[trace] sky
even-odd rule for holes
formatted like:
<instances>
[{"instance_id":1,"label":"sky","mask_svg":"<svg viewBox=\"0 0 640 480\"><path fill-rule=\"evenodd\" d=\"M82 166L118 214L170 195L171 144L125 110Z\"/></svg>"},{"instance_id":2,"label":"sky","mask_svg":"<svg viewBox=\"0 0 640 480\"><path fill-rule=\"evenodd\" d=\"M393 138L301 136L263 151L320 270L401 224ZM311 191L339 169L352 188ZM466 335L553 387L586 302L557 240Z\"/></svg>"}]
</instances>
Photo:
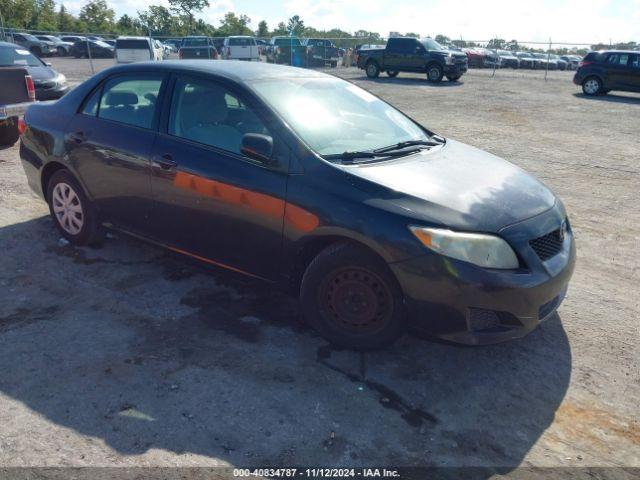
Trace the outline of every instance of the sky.
<instances>
[{"instance_id":1,"label":"sky","mask_svg":"<svg viewBox=\"0 0 640 480\"><path fill-rule=\"evenodd\" d=\"M456 39L485 40L496 37L524 41L544 41L582 43L640 41L640 0L529 0L525 2L510 0L263 0L210 0L211 6L198 15L206 21L217 26L225 13L230 11L247 15L252 19L251 26L255 30L259 21L266 20L270 28L296 14L302 18L306 25L321 29L339 28L346 31L365 30L379 32L384 38L391 32L414 32L424 36L434 36L440 33ZM152 4L168 5L168 0L107 0L108 5L115 10L118 17L125 13L132 15ZM68 0L63 2L72 13L78 13L85 0Z\"/></svg>"}]
</instances>

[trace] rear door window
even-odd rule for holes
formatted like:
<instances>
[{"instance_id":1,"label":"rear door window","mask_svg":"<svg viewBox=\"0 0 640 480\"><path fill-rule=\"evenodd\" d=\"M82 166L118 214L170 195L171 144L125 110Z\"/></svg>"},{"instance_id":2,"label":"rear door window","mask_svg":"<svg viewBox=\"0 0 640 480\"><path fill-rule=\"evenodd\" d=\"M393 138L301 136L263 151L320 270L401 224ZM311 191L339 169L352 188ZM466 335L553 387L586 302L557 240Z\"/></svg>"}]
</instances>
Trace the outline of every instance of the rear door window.
<instances>
[{"instance_id":1,"label":"rear door window","mask_svg":"<svg viewBox=\"0 0 640 480\"><path fill-rule=\"evenodd\" d=\"M616 66L626 66L628 62L629 58L629 54L621 54L615 53L617 54L610 54L607 58L607 64L608 64Z\"/></svg>"},{"instance_id":2,"label":"rear door window","mask_svg":"<svg viewBox=\"0 0 640 480\"><path fill-rule=\"evenodd\" d=\"M146 75L117 77L107 80L103 90L98 116L104 119L148 129L152 127L161 86L163 81L163 76Z\"/></svg>"}]
</instances>

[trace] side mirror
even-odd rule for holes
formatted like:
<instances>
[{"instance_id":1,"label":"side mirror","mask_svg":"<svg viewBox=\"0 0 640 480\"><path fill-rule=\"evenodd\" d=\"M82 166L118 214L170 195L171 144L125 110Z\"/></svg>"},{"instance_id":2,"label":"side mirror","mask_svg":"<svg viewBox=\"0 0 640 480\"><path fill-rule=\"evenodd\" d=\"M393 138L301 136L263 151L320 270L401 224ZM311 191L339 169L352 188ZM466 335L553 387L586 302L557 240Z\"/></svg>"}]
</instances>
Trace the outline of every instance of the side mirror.
<instances>
[{"instance_id":1,"label":"side mirror","mask_svg":"<svg viewBox=\"0 0 640 480\"><path fill-rule=\"evenodd\" d=\"M273 151L273 140L271 136L260 134L248 133L243 136L240 149L241 153L250 158L265 164L270 164Z\"/></svg>"},{"instance_id":2,"label":"side mirror","mask_svg":"<svg viewBox=\"0 0 640 480\"><path fill-rule=\"evenodd\" d=\"M50 62L44 62L47 67L51 67L52 65L52 63Z\"/></svg>"}]
</instances>

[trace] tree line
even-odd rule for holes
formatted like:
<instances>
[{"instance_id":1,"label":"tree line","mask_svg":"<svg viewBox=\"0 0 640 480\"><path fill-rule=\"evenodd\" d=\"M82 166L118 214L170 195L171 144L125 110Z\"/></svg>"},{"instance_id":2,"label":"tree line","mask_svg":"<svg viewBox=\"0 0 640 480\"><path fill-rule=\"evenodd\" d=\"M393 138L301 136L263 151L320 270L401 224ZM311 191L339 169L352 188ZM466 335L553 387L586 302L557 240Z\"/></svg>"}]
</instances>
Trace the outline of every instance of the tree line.
<instances>
[{"instance_id":1,"label":"tree line","mask_svg":"<svg viewBox=\"0 0 640 480\"><path fill-rule=\"evenodd\" d=\"M132 16L125 14L117 18L114 10L108 6L106 0L88 0L77 15L70 14L62 2L58 8L54 0L0 0L0 18L5 29L25 30L46 32L87 33L110 35L151 35L161 37L179 37L187 35L204 35L214 37L225 37L231 35L253 35L263 38L279 35L294 35L300 37L313 37L339 39L335 42L339 47L351 44L345 39L361 38L363 43L383 43L380 33L364 30L349 32L336 28L329 30L319 30L309 26L297 15L279 23L271 29L264 20L259 22L256 30L250 29L251 19L246 15L228 12L216 27L195 16L211 5L208 0L169 0L169 7L154 4ZM520 50L528 50L515 40L508 41L494 37L486 46L490 48ZM436 35L435 40L443 44L461 47L481 46L473 42L453 39L443 35ZM596 44L591 46L592 50L611 48L634 49L639 47L634 41L612 45ZM552 51L559 54L567 53L570 49L554 47ZM418 33L408 32L403 36L420 37ZM577 49L578 53L586 53L587 48Z\"/></svg>"}]
</instances>

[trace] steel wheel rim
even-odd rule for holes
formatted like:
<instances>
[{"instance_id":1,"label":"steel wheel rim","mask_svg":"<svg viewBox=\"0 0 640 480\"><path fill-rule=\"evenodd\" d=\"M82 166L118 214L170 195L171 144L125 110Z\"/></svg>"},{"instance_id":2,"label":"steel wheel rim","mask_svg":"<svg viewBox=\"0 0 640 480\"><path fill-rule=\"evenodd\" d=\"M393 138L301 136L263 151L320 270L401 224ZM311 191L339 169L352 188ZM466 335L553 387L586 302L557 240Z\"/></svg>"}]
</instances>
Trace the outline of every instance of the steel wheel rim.
<instances>
[{"instance_id":1,"label":"steel wheel rim","mask_svg":"<svg viewBox=\"0 0 640 480\"><path fill-rule=\"evenodd\" d=\"M353 334L364 334L379 331L391 320L393 312L393 297L390 290L384 281L376 274L368 270L356 267L347 267L330 273L325 280L319 291L320 298L328 319L334 326Z\"/></svg>"},{"instance_id":2,"label":"steel wheel rim","mask_svg":"<svg viewBox=\"0 0 640 480\"><path fill-rule=\"evenodd\" d=\"M69 184L62 182L55 185L52 194L52 208L57 221L64 231L72 235L77 235L82 229L84 221L84 215L79 196Z\"/></svg>"},{"instance_id":3,"label":"steel wheel rim","mask_svg":"<svg viewBox=\"0 0 640 480\"><path fill-rule=\"evenodd\" d=\"M369 65L368 70L369 75L374 76L376 72L376 69L374 65Z\"/></svg>"},{"instance_id":4,"label":"steel wheel rim","mask_svg":"<svg viewBox=\"0 0 640 480\"><path fill-rule=\"evenodd\" d=\"M437 79L439 75L439 70L436 68L431 68L429 71L429 78L433 80Z\"/></svg>"},{"instance_id":5,"label":"steel wheel rim","mask_svg":"<svg viewBox=\"0 0 640 480\"><path fill-rule=\"evenodd\" d=\"M585 82L585 89L587 93L592 94L596 93L598 91L599 87L598 83L597 81L592 79Z\"/></svg>"}]
</instances>

